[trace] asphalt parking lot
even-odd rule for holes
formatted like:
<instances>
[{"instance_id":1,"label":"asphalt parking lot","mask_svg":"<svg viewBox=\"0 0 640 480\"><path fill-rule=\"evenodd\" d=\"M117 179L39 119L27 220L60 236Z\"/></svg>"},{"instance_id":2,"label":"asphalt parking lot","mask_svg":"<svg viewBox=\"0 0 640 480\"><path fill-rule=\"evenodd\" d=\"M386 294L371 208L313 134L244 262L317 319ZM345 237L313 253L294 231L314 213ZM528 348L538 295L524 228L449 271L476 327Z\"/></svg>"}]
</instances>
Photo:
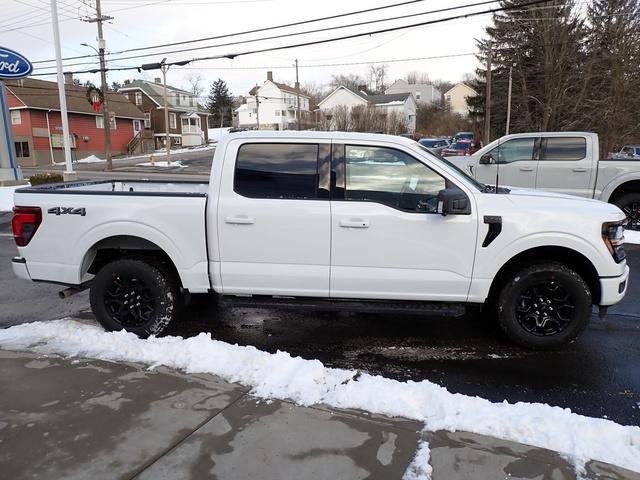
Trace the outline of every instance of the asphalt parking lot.
<instances>
[{"instance_id":1,"label":"asphalt parking lot","mask_svg":"<svg viewBox=\"0 0 640 480\"><path fill-rule=\"evenodd\" d=\"M328 366L357 369L402 380L429 380L447 387L450 391L479 396L493 400L540 402L567 408L589 416L606 417L620 423L638 425L640 421L640 284L640 246L627 245L628 259L631 269L630 287L623 302L611 309L605 321L594 315L591 324L579 341L564 350L555 352L530 352L509 344L492 324L473 311L460 318L428 318L395 314L364 314L269 310L241 308L225 309L219 306L214 297L194 295L183 322L171 326L169 333L173 335L192 336L204 331L221 340L242 345L250 344L267 351L285 350L293 355L319 359ZM0 302L3 306L0 327L31 321L64 317L91 318L86 292L65 300L57 299L58 286L19 281L11 273L10 260L16 251L10 233L10 214L0 214Z\"/></svg>"}]
</instances>

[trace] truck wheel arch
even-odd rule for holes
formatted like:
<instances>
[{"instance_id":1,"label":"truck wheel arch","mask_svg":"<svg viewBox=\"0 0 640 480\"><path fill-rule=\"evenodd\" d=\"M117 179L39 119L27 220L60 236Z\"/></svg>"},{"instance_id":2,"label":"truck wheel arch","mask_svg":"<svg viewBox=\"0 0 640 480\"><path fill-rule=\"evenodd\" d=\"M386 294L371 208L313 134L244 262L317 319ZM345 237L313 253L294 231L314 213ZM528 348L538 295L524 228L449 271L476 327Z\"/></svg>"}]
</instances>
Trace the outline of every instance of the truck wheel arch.
<instances>
[{"instance_id":1,"label":"truck wheel arch","mask_svg":"<svg viewBox=\"0 0 640 480\"><path fill-rule=\"evenodd\" d=\"M632 180L628 180L614 187L608 185L603 191L602 200L606 201L609 203L614 203L619 198L628 193L640 193L640 179L634 179Z\"/></svg>"},{"instance_id":2,"label":"truck wheel arch","mask_svg":"<svg viewBox=\"0 0 640 480\"><path fill-rule=\"evenodd\" d=\"M601 292L599 278L597 271L589 259L581 253L567 247L553 246L541 246L528 249L519 253L510 259L499 269L492 282L487 299L490 301L495 298L501 286L514 274L522 268L526 266L552 261L558 262L570 267L580 274L589 287L594 303L599 303L601 296Z\"/></svg>"},{"instance_id":3,"label":"truck wheel arch","mask_svg":"<svg viewBox=\"0 0 640 480\"><path fill-rule=\"evenodd\" d=\"M140 257L154 258L160 263L164 264L174 274L176 279L181 280L179 273L173 260L163 249L156 244L146 239L134 236L126 235L119 235L105 238L95 243L85 254L81 268L81 278L87 273L94 274L103 266L113 260L119 258L135 256Z\"/></svg>"}]
</instances>

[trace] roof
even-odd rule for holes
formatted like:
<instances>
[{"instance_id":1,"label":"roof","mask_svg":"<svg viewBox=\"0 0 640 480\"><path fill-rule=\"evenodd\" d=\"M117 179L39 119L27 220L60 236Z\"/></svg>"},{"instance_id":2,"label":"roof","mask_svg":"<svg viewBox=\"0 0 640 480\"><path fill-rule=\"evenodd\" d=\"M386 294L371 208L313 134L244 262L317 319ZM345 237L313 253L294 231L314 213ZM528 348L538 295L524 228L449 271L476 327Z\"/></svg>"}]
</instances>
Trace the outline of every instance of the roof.
<instances>
[{"instance_id":1,"label":"roof","mask_svg":"<svg viewBox=\"0 0 640 480\"><path fill-rule=\"evenodd\" d=\"M145 94L160 107L164 108L165 104L164 99L164 88L163 84L145 80L133 80L119 89L118 92L127 92L135 90L140 90ZM209 114L199 103L196 107L177 105L171 102L173 97L169 96L167 104L169 108L184 111L193 111L194 108L197 108L198 112L204 114ZM188 91L167 85L167 92L178 93L191 97L195 97L193 93Z\"/></svg>"},{"instance_id":2,"label":"roof","mask_svg":"<svg viewBox=\"0 0 640 480\"><path fill-rule=\"evenodd\" d=\"M294 130L274 131L247 130L239 132L232 132L224 138L231 140L235 138L274 139L293 139L344 140L367 142L374 141L385 141L410 146L414 145L416 142L410 139L396 135L369 133L332 131L314 131L304 130L298 131Z\"/></svg>"},{"instance_id":3,"label":"roof","mask_svg":"<svg viewBox=\"0 0 640 480\"><path fill-rule=\"evenodd\" d=\"M19 80L9 80L5 81L8 90L12 92L27 108L51 110L60 110L60 103L57 82L53 82L30 78ZM86 87L66 84L65 87L67 108L68 112L96 115L103 115L93 110L86 97ZM144 119L144 114L124 96L116 92L106 92L109 105L109 109L118 117L138 119Z\"/></svg>"},{"instance_id":4,"label":"roof","mask_svg":"<svg viewBox=\"0 0 640 480\"><path fill-rule=\"evenodd\" d=\"M280 90L295 94L297 95L298 93L302 96L306 98L310 98L309 96L304 94L301 90L296 89L286 84L276 82L271 80L267 80L267 81L272 83L277 86ZM260 86L255 85L249 92L250 95L255 95L260 87Z\"/></svg>"},{"instance_id":5,"label":"roof","mask_svg":"<svg viewBox=\"0 0 640 480\"><path fill-rule=\"evenodd\" d=\"M453 90L461 86L477 94L477 92L471 87L465 83L461 82L460 82L445 92L445 96L447 94Z\"/></svg>"},{"instance_id":6,"label":"roof","mask_svg":"<svg viewBox=\"0 0 640 480\"><path fill-rule=\"evenodd\" d=\"M404 103L411 94L409 92L393 94L369 95L361 91L357 91L359 92L354 92L362 98L366 100L370 103L376 104L378 105L382 104L386 104L396 102Z\"/></svg>"}]
</instances>

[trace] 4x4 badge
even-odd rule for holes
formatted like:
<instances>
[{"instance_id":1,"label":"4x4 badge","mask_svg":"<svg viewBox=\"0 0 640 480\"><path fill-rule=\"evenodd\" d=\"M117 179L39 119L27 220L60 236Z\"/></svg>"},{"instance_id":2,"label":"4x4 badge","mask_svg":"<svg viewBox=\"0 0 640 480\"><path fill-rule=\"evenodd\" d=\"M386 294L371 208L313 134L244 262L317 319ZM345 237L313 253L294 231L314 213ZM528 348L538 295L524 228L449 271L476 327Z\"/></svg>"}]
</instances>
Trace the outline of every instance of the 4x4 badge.
<instances>
[{"instance_id":1,"label":"4x4 badge","mask_svg":"<svg viewBox=\"0 0 640 480\"><path fill-rule=\"evenodd\" d=\"M47 210L47 213L51 214L60 215L67 214L85 216L86 214L86 208L62 207L52 207Z\"/></svg>"}]
</instances>

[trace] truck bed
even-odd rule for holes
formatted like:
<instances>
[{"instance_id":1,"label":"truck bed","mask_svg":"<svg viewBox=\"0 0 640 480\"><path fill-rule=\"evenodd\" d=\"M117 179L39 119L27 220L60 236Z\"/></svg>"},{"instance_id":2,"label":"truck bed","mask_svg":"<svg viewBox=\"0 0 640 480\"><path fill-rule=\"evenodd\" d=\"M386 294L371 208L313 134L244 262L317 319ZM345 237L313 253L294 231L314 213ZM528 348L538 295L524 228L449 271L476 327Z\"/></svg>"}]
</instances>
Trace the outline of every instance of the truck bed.
<instances>
[{"instance_id":1,"label":"truck bed","mask_svg":"<svg viewBox=\"0 0 640 480\"><path fill-rule=\"evenodd\" d=\"M17 193L42 193L65 194L101 194L157 196L206 196L209 186L208 182L173 181L173 182L150 180L100 180L98 181L84 181L49 184L19 189Z\"/></svg>"}]
</instances>

